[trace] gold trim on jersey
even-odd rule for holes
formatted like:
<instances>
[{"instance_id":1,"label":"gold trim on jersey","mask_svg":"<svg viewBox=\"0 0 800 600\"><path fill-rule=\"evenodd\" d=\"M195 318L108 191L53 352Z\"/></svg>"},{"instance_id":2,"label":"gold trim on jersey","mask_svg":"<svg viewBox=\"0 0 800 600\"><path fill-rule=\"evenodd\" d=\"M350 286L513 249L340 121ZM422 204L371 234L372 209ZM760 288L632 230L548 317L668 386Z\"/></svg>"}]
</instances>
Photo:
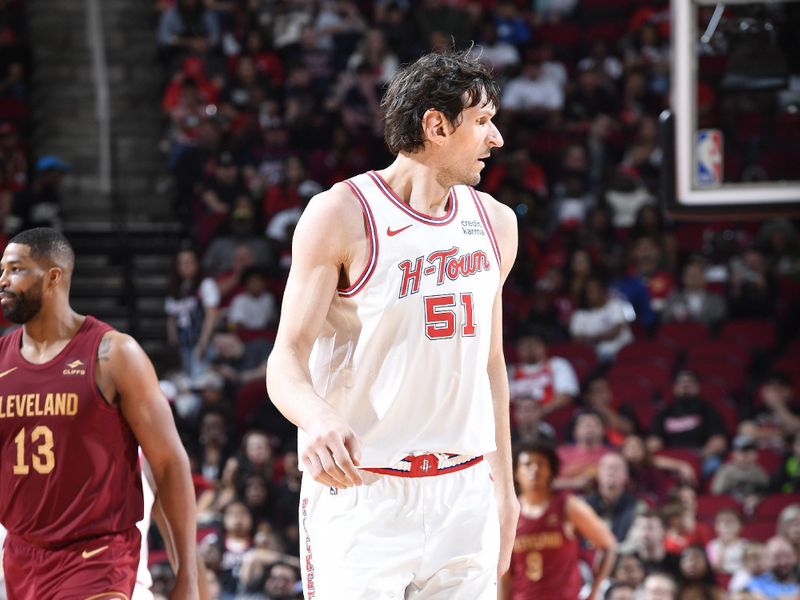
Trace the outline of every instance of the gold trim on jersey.
<instances>
[{"instance_id":1,"label":"gold trim on jersey","mask_svg":"<svg viewBox=\"0 0 800 600\"><path fill-rule=\"evenodd\" d=\"M128 596L122 592L114 591L107 591L87 597L83 600L98 600L102 598L104 600L130 600L129 596Z\"/></svg>"}]
</instances>

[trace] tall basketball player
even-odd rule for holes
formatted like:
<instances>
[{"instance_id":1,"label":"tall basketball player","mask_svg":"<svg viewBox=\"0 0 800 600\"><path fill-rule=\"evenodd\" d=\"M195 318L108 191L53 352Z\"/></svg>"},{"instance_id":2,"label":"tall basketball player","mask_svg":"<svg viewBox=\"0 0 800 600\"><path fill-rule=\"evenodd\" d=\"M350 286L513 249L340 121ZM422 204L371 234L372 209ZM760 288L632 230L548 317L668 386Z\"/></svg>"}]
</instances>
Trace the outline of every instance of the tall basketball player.
<instances>
[{"instance_id":1,"label":"tall basketball player","mask_svg":"<svg viewBox=\"0 0 800 600\"><path fill-rule=\"evenodd\" d=\"M7 319L23 326L0 339L0 522L9 530L3 556L8 600L128 600L134 587L141 540L135 523L142 517L142 489L137 452L137 442L150 463L175 543L180 567L171 599L196 599L195 504L188 462L151 363L136 341L90 316L78 315L69 304L69 291L75 256L67 239L55 230L40 227L20 233L9 242L0 261L0 303Z\"/></svg>"},{"instance_id":2,"label":"tall basketball player","mask_svg":"<svg viewBox=\"0 0 800 600\"><path fill-rule=\"evenodd\" d=\"M306 599L428 598L482 600L497 597L497 575L508 568L519 508L513 487L510 451L508 386L502 339L501 289L518 250L514 212L472 187L479 183L484 161L504 141L492 121L498 106L498 88L487 69L465 53L428 54L401 71L389 85L384 101L387 146L398 156L388 168L358 175L313 198L298 224L293 243L293 257L277 340L266 371L271 400L299 429L299 453L304 470L300 512L302 566Z\"/></svg>"}]
</instances>

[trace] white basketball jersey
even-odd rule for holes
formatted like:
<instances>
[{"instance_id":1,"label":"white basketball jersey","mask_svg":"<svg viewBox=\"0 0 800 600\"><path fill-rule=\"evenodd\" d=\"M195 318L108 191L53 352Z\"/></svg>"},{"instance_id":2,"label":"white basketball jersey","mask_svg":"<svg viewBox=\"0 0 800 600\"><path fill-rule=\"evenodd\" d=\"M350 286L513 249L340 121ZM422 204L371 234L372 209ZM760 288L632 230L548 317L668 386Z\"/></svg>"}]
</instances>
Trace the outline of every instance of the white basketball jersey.
<instances>
[{"instance_id":1,"label":"white basketball jersey","mask_svg":"<svg viewBox=\"0 0 800 600\"><path fill-rule=\"evenodd\" d=\"M149 569L148 534L151 522L151 512L155 497L149 481L143 470L141 474L144 504L143 505L143 518L137 523L137 527L140 531L141 539L140 558L138 567L135 590L130 600L152 600L154 597L150 590L153 582ZM140 464L144 470L143 464L144 458L140 447L139 452Z\"/></svg>"},{"instance_id":2,"label":"white basketball jersey","mask_svg":"<svg viewBox=\"0 0 800 600\"><path fill-rule=\"evenodd\" d=\"M309 360L314 390L344 416L363 442L362 467L390 466L410 454L430 452L479 455L495 450L494 416L487 369L491 335L493 305L501 278L499 250L488 217L476 192L466 185L452 188L446 216L435 218L422 214L400 200L378 174L372 171L346 181L362 206L371 253L366 268L349 288L337 291ZM301 430L298 439L301 453L307 440Z\"/></svg>"}]
</instances>

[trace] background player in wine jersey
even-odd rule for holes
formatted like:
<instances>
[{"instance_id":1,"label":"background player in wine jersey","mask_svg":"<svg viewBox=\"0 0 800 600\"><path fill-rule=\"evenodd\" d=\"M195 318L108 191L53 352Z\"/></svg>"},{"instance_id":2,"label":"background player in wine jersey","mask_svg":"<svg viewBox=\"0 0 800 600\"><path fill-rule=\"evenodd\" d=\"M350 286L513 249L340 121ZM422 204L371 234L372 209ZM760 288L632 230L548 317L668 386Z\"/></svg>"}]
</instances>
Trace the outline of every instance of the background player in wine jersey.
<instances>
[{"instance_id":1,"label":"background player in wine jersey","mask_svg":"<svg viewBox=\"0 0 800 600\"><path fill-rule=\"evenodd\" d=\"M23 326L0 339L0 521L9 530L3 557L9 600L128 599L134 586L141 540L135 523L142 517L142 491L136 444L140 445L152 468L177 549L180 566L171 599L197 599L194 496L187 459L151 363L135 340L90 316L77 315L69 304L69 286L75 258L68 240L54 229L38 228L20 233L10 241L0 262L0 303L7 319Z\"/></svg>"},{"instance_id":2,"label":"background player in wine jersey","mask_svg":"<svg viewBox=\"0 0 800 600\"><path fill-rule=\"evenodd\" d=\"M595 571L589 600L601 599L601 584L609 576L616 558L616 541L610 529L584 500L567 492L553 490L552 484L559 467L559 459L554 447L548 442L542 441L519 446L514 451L514 473L520 492L521 509L510 569L501 582L501 600L573 600L578 599L583 583L579 568L580 546L578 534L590 542L599 555L594 562L599 563Z\"/></svg>"},{"instance_id":3,"label":"background player in wine jersey","mask_svg":"<svg viewBox=\"0 0 800 600\"><path fill-rule=\"evenodd\" d=\"M268 363L268 388L272 401L299 429L299 455L305 472L301 492L301 560L306 598L441 598L496 599L498 573L507 569L519 509L511 471L508 387L502 340L501 288L517 252L517 233L514 212L475 189L487 157L504 143L492 119L498 107L498 88L487 69L467 53L428 54L401 70L390 84L383 101L386 145L398 156L388 168L359 175L313 198L298 224L293 241L292 262L276 344Z\"/></svg>"}]
</instances>

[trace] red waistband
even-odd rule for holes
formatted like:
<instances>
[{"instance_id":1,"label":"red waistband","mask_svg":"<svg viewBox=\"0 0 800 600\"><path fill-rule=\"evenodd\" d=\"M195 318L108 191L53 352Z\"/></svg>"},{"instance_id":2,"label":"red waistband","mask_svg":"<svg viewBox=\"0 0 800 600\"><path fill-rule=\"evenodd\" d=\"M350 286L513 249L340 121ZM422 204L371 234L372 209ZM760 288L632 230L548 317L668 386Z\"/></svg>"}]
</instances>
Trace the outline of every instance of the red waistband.
<instances>
[{"instance_id":1,"label":"red waistband","mask_svg":"<svg viewBox=\"0 0 800 600\"><path fill-rule=\"evenodd\" d=\"M383 468L364 468L363 470L380 474L402 477L410 477L414 478L423 477L428 477L451 473L465 469L480 463L483 459L482 455L466 459L464 462L442 467L439 466L441 455L433 454L422 454L424 455L406 456L401 462L408 463L408 469L387 467Z\"/></svg>"}]
</instances>

